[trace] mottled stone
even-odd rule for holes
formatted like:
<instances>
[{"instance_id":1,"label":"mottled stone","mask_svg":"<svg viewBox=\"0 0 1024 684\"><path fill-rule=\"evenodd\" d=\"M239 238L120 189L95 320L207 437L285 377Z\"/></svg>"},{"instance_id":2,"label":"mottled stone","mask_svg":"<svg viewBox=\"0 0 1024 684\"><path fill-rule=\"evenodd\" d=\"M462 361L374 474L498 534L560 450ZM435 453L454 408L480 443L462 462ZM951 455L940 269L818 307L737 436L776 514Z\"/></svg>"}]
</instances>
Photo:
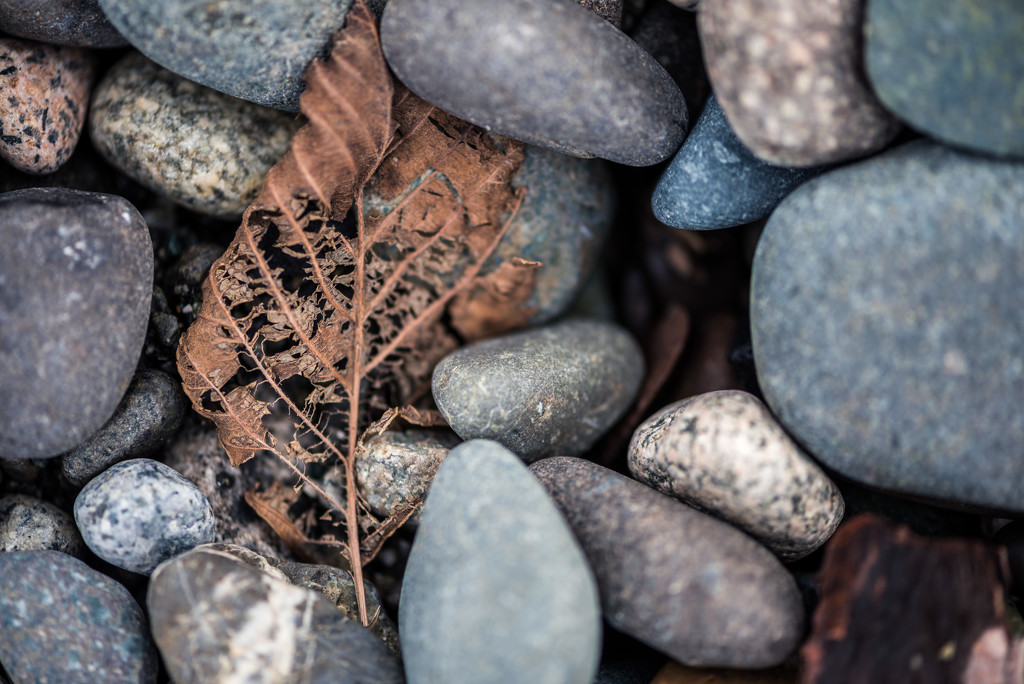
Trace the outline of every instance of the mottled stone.
<instances>
[{"instance_id":1,"label":"mottled stone","mask_svg":"<svg viewBox=\"0 0 1024 684\"><path fill-rule=\"evenodd\" d=\"M200 547L162 564L153 574L146 597L153 635L172 680L179 683L232 682L307 682L311 684L342 682L354 684L400 684L404 681L399 661L377 637L363 626L343 616L327 598L314 591L298 587L254 567L223 551Z\"/></svg>"},{"instance_id":2,"label":"mottled stone","mask_svg":"<svg viewBox=\"0 0 1024 684\"><path fill-rule=\"evenodd\" d=\"M0 458L49 458L69 450L100 428L111 417L133 374L144 341L152 290L153 257L151 240L144 221L134 207L120 197L60 189L32 189L0 194L0 241L11 247L0 252L0 384L8 400L0 402Z\"/></svg>"},{"instance_id":3,"label":"mottled stone","mask_svg":"<svg viewBox=\"0 0 1024 684\"><path fill-rule=\"evenodd\" d=\"M115 465L90 481L76 499L74 509L75 519L87 545L97 556L118 567L142 574L148 574L160 563L198 545L212 541L215 534L215 524L209 501L193 484L168 466L150 459L133 459Z\"/></svg>"},{"instance_id":4,"label":"mottled stone","mask_svg":"<svg viewBox=\"0 0 1024 684\"><path fill-rule=\"evenodd\" d=\"M471 344L447 356L434 369L432 384L434 399L451 428L464 439L486 438L496 440L528 462L558 454L580 455L588 450L625 412L638 390L644 374L643 357L638 345L626 331L612 323L577 319Z\"/></svg>"},{"instance_id":5,"label":"mottled stone","mask_svg":"<svg viewBox=\"0 0 1024 684\"><path fill-rule=\"evenodd\" d=\"M577 0L580 5L595 13L616 27L620 27L621 23L623 6L623 0Z\"/></svg>"},{"instance_id":6,"label":"mottled stone","mask_svg":"<svg viewBox=\"0 0 1024 684\"><path fill-rule=\"evenodd\" d=\"M110 421L91 437L63 457L61 463L62 471L69 482L76 486L83 486L96 475L118 462L149 455L165 444L181 425L184 415L186 401L180 385L166 374L155 370L144 370L136 374Z\"/></svg>"},{"instance_id":7,"label":"mottled stone","mask_svg":"<svg viewBox=\"0 0 1024 684\"><path fill-rule=\"evenodd\" d=\"M85 547L80 534L71 515L48 502L29 496L18 494L12 494L0 498L0 554L18 551L49 550L58 551L72 556L81 557Z\"/></svg>"},{"instance_id":8,"label":"mottled stone","mask_svg":"<svg viewBox=\"0 0 1024 684\"><path fill-rule=\"evenodd\" d=\"M128 44L110 23L99 6L97 0L0 0L0 31L21 37L53 44L101 48L119 47Z\"/></svg>"},{"instance_id":9,"label":"mottled stone","mask_svg":"<svg viewBox=\"0 0 1024 684\"><path fill-rule=\"evenodd\" d=\"M110 69L95 90L88 130L96 147L112 164L147 187L195 211L227 218L240 215L256 196L270 167L284 155L300 122L293 116L234 98L199 85L162 68L134 52Z\"/></svg>"},{"instance_id":10,"label":"mottled stone","mask_svg":"<svg viewBox=\"0 0 1024 684\"><path fill-rule=\"evenodd\" d=\"M456 447L440 467L424 509L424 515L405 572L399 615L406 672L410 684L476 684L487 681L508 684L591 684L596 673L600 654L601 626L597 590L585 557L554 505L518 458L495 442L475 440Z\"/></svg>"},{"instance_id":11,"label":"mottled stone","mask_svg":"<svg viewBox=\"0 0 1024 684\"><path fill-rule=\"evenodd\" d=\"M686 104L677 86L663 68L625 34L572 0L493 0L469 3L458 0L391 0L385 9L381 27L383 49L389 64L403 83L426 100L455 115L509 137L575 156L595 156L638 167L658 163L673 153L681 144L687 124ZM487 87L465 87L465 84L487 84Z\"/></svg>"},{"instance_id":12,"label":"mottled stone","mask_svg":"<svg viewBox=\"0 0 1024 684\"><path fill-rule=\"evenodd\" d=\"M1024 400L1024 311L1019 304L1020 266L1024 261L1024 167L956 152L918 140L880 156L815 178L794 192L773 212L759 243L753 267L751 321L758 375L767 403L787 430L824 465L862 483L893 491L998 510L1024 511L1024 475L1016 455L1024 439L1024 415L1017 408Z\"/></svg>"},{"instance_id":13,"label":"mottled stone","mask_svg":"<svg viewBox=\"0 0 1024 684\"><path fill-rule=\"evenodd\" d=\"M755 537L784 560L796 560L812 553L830 537L843 518L844 501L835 483L790 439L757 397L738 390L725 390L704 394L674 403L655 413L636 429L629 450L628 461L631 474L643 483L723 519Z\"/></svg>"},{"instance_id":14,"label":"mottled stone","mask_svg":"<svg viewBox=\"0 0 1024 684\"><path fill-rule=\"evenodd\" d=\"M36 174L53 173L70 157L78 142L85 121L95 64L88 52L79 48L60 47L11 38L0 38L0 134L0 156L20 171Z\"/></svg>"},{"instance_id":15,"label":"mottled stone","mask_svg":"<svg viewBox=\"0 0 1024 684\"><path fill-rule=\"evenodd\" d=\"M864 79L862 61L862 28L863 0L821 0L813 3L794 0L715 0L702 5L698 23L711 84L736 135L759 157L774 164L792 166L819 165L860 157L880 149L898 133L899 123L882 107Z\"/></svg>"},{"instance_id":16,"label":"mottled stone","mask_svg":"<svg viewBox=\"0 0 1024 684\"><path fill-rule=\"evenodd\" d=\"M912 127L946 143L996 155L1024 157L1024 52L1020 49L1024 28L1024 6L1016 0L868 0L865 27L865 55L868 78L882 103Z\"/></svg>"},{"instance_id":17,"label":"mottled stone","mask_svg":"<svg viewBox=\"0 0 1024 684\"><path fill-rule=\"evenodd\" d=\"M552 496L583 548L597 577L605 619L613 626L677 660L691 665L753 668L781 664L798 644L803 630L804 615L801 599L792 577L770 551L736 529L629 478L581 459L558 457L534 463L530 468Z\"/></svg>"},{"instance_id":18,"label":"mottled stone","mask_svg":"<svg viewBox=\"0 0 1024 684\"><path fill-rule=\"evenodd\" d=\"M826 167L782 167L769 164L757 158L733 133L716 98L711 96L693 130L660 179L653 195L652 206L657 220L674 227L695 230L727 228L752 222L767 216L783 198L804 181L822 173Z\"/></svg>"},{"instance_id":19,"label":"mottled stone","mask_svg":"<svg viewBox=\"0 0 1024 684\"><path fill-rule=\"evenodd\" d=\"M72 557L56 551L20 551L0 555L0 575L3 579L3 588L0 592L0 663L14 682L115 682L151 684L157 681L158 659L147 631L145 618L139 606L123 586Z\"/></svg>"}]
</instances>

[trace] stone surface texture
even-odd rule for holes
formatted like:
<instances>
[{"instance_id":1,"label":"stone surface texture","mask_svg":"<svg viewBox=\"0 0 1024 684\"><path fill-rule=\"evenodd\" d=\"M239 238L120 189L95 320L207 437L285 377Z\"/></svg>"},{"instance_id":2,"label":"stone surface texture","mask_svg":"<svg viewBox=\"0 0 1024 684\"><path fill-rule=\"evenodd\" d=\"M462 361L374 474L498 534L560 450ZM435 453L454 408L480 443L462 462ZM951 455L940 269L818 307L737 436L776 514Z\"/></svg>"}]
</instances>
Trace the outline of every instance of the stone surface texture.
<instances>
[{"instance_id":1,"label":"stone surface texture","mask_svg":"<svg viewBox=\"0 0 1024 684\"><path fill-rule=\"evenodd\" d=\"M120 47L128 44L107 19L96 0L0 0L0 30L15 36L53 44L100 48Z\"/></svg>"},{"instance_id":2,"label":"stone surface texture","mask_svg":"<svg viewBox=\"0 0 1024 684\"><path fill-rule=\"evenodd\" d=\"M19 494L10 494L0 498L0 554L18 551L49 550L57 551L73 556L80 557L86 548L72 516L49 502L30 496Z\"/></svg>"}]
</instances>

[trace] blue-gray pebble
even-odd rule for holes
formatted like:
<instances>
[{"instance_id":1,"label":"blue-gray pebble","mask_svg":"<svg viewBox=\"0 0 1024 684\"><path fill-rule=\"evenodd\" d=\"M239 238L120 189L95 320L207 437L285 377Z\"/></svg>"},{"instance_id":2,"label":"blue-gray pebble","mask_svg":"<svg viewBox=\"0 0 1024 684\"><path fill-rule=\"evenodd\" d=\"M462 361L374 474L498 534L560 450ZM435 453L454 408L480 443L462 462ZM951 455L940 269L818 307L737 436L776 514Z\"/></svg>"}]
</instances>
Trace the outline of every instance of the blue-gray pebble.
<instances>
[{"instance_id":1,"label":"blue-gray pebble","mask_svg":"<svg viewBox=\"0 0 1024 684\"><path fill-rule=\"evenodd\" d=\"M754 354L760 383L769 406L791 434L825 465L850 478L882 489L997 510L1024 512L1024 474L1017 455L1024 438L1024 309L1019 301L1024 260L1024 166L961 153L924 141L916 141L879 156L813 179L789 196L773 213L758 246L753 265L751 315Z\"/></svg>"},{"instance_id":2,"label":"blue-gray pebble","mask_svg":"<svg viewBox=\"0 0 1024 684\"><path fill-rule=\"evenodd\" d=\"M769 164L756 157L737 137L730 127L716 98L712 94L692 131L660 179L653 195L652 204L655 215L660 222L673 227L694 230L721 229L745 224L765 217L794 189L808 179L821 174L827 167L785 167Z\"/></svg>"},{"instance_id":3,"label":"blue-gray pebble","mask_svg":"<svg viewBox=\"0 0 1024 684\"><path fill-rule=\"evenodd\" d=\"M99 6L97 0L0 0L0 30L9 34L46 43L86 47L107 48L125 46L127 42L110 23Z\"/></svg>"},{"instance_id":4,"label":"blue-gray pebble","mask_svg":"<svg viewBox=\"0 0 1024 684\"><path fill-rule=\"evenodd\" d=\"M516 456L495 442L475 440L457 446L443 462L433 482L403 580L399 620L407 678L410 684L477 684L481 682L501 682L505 684L590 684L597 671L602 638L597 588L580 547L548 496Z\"/></svg>"},{"instance_id":5,"label":"blue-gray pebble","mask_svg":"<svg viewBox=\"0 0 1024 684\"><path fill-rule=\"evenodd\" d=\"M75 519L87 545L97 556L118 567L142 574L149 574L160 563L198 545L214 541L215 523L210 502L196 486L168 466L150 459L133 459L115 465L90 481L77 497L74 507Z\"/></svg>"},{"instance_id":6,"label":"blue-gray pebble","mask_svg":"<svg viewBox=\"0 0 1024 684\"><path fill-rule=\"evenodd\" d=\"M0 555L0 576L3 580L0 596L0 664L14 682L55 682L67 683L108 682L149 684L156 682L158 667L157 655L149 636L145 618L139 606L123 586L72 557L56 551L19 551Z\"/></svg>"}]
</instances>

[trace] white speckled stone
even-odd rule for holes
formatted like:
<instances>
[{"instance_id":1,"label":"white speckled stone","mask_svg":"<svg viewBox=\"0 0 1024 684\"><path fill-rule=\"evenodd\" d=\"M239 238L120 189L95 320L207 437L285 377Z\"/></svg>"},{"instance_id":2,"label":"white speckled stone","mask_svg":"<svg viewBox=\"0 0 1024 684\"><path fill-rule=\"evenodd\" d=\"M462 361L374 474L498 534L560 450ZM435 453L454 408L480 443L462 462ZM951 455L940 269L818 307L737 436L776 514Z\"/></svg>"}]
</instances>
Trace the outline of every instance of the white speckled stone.
<instances>
[{"instance_id":1,"label":"white speckled stone","mask_svg":"<svg viewBox=\"0 0 1024 684\"><path fill-rule=\"evenodd\" d=\"M761 401L744 391L726 390L703 394L669 405L645 421L634 434L629 450L629 468L637 480L733 523L765 544L784 560L794 560L810 554L829 538L843 518L844 502L836 485L786 434Z\"/></svg>"},{"instance_id":2,"label":"white speckled stone","mask_svg":"<svg viewBox=\"0 0 1024 684\"><path fill-rule=\"evenodd\" d=\"M0 498L0 553L19 551L50 550L57 551L78 557L82 555L84 544L72 517L67 513L48 502L29 496L18 494L11 494Z\"/></svg>"}]
</instances>

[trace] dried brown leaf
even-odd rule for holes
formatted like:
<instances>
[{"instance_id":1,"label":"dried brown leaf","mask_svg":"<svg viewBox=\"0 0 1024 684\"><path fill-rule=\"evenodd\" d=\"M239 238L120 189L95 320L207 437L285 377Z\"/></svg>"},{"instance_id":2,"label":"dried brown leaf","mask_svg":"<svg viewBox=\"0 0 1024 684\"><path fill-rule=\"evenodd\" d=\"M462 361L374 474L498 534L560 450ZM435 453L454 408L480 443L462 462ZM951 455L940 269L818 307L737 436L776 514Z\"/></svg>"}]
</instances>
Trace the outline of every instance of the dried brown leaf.
<instances>
[{"instance_id":1,"label":"dried brown leaf","mask_svg":"<svg viewBox=\"0 0 1024 684\"><path fill-rule=\"evenodd\" d=\"M298 499L299 493L295 490L275 481L266 491L251 490L244 492L244 499L257 515L266 522L285 543L291 551L299 557L304 559L308 558L306 547L311 541L291 519L288 510Z\"/></svg>"},{"instance_id":2,"label":"dried brown leaf","mask_svg":"<svg viewBox=\"0 0 1024 684\"><path fill-rule=\"evenodd\" d=\"M542 263L516 257L509 261L503 262L497 269L475 279L473 284L459 295L450 308L452 325L466 341L476 341L506 330L527 326L536 309L525 304L534 289L538 270Z\"/></svg>"}]
</instances>

